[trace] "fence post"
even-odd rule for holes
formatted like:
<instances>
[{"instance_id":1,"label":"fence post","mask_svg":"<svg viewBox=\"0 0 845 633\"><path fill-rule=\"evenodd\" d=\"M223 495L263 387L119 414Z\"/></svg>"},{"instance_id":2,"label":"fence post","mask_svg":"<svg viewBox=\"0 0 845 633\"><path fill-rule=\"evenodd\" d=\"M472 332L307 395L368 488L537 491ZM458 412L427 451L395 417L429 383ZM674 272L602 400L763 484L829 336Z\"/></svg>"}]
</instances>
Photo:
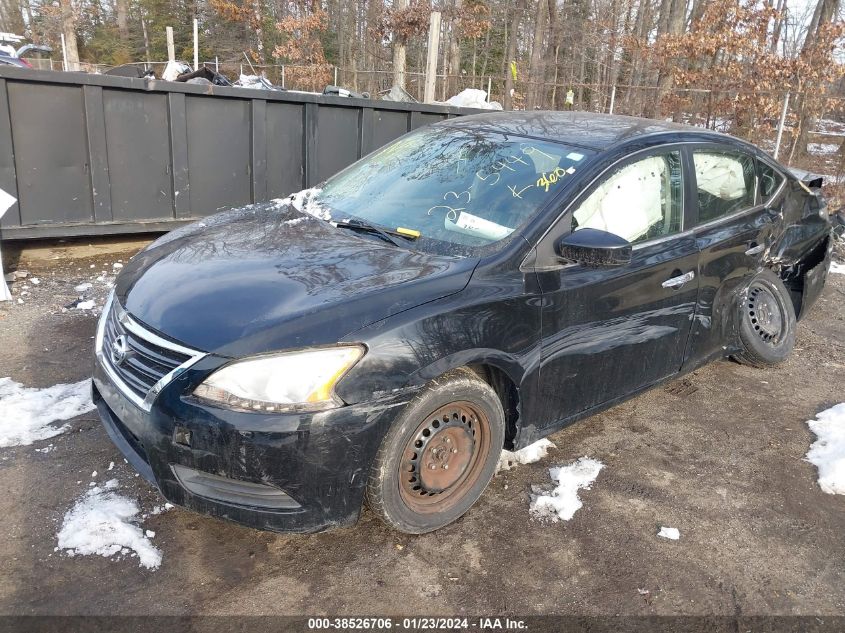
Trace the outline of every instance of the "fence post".
<instances>
[{"instance_id":1,"label":"fence post","mask_svg":"<svg viewBox=\"0 0 845 633\"><path fill-rule=\"evenodd\" d=\"M284 90L285 86L285 67L283 64L281 67L281 86Z\"/></svg>"},{"instance_id":2,"label":"fence post","mask_svg":"<svg viewBox=\"0 0 845 633\"><path fill-rule=\"evenodd\" d=\"M14 205L17 200L2 189L0 189L0 220L9 208ZM5 282L2 263L2 253L0 253L0 301L11 301L12 297L8 288Z\"/></svg>"},{"instance_id":3,"label":"fence post","mask_svg":"<svg viewBox=\"0 0 845 633\"><path fill-rule=\"evenodd\" d=\"M614 110L615 98L616 92L616 88L615 84L612 88L612 90L610 100L609 110L609 114L613 114Z\"/></svg>"},{"instance_id":4,"label":"fence post","mask_svg":"<svg viewBox=\"0 0 845 633\"><path fill-rule=\"evenodd\" d=\"M487 96L487 102L489 103L491 99L491 95L492 77L488 77Z\"/></svg>"},{"instance_id":5,"label":"fence post","mask_svg":"<svg viewBox=\"0 0 845 633\"><path fill-rule=\"evenodd\" d=\"M784 99L782 110L778 126L775 148L774 149L773 157L777 159L780 147L788 106L790 96L790 92L788 91Z\"/></svg>"},{"instance_id":6,"label":"fence post","mask_svg":"<svg viewBox=\"0 0 845 633\"><path fill-rule=\"evenodd\" d=\"M424 97L424 102L431 103L435 98L435 88L440 31L441 12L431 12L429 32Z\"/></svg>"},{"instance_id":7,"label":"fence post","mask_svg":"<svg viewBox=\"0 0 845 633\"><path fill-rule=\"evenodd\" d=\"M174 43L173 28L167 25L166 30L167 48L168 54L168 58L169 62L175 62L175 48Z\"/></svg>"},{"instance_id":8,"label":"fence post","mask_svg":"<svg viewBox=\"0 0 845 633\"><path fill-rule=\"evenodd\" d=\"M199 65L198 56L198 21L195 17L193 20L193 43L194 67L194 71L198 70L198 63Z\"/></svg>"},{"instance_id":9,"label":"fence post","mask_svg":"<svg viewBox=\"0 0 845 633\"><path fill-rule=\"evenodd\" d=\"M62 63L63 71L68 71L67 58L67 54L65 38L64 33L60 34L61 39L61 43L62 49L63 59Z\"/></svg>"},{"instance_id":10,"label":"fence post","mask_svg":"<svg viewBox=\"0 0 845 633\"><path fill-rule=\"evenodd\" d=\"M336 65L334 68L334 83L333 85L337 86L338 84L338 68Z\"/></svg>"}]
</instances>

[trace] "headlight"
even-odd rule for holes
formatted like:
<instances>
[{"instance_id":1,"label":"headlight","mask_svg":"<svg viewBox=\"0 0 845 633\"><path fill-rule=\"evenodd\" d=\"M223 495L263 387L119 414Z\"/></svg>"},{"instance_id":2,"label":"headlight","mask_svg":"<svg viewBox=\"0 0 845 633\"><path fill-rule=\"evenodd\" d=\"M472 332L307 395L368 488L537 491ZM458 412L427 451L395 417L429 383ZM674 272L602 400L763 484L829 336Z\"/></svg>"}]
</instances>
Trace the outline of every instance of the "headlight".
<instances>
[{"instance_id":1,"label":"headlight","mask_svg":"<svg viewBox=\"0 0 845 633\"><path fill-rule=\"evenodd\" d=\"M336 347L284 353L258 357L234 362L219 369L195 389L194 393L197 397L234 408L258 411L275 412L331 409L342 404L334 393L334 386L364 354L362 346L342 346Z\"/></svg>"}]
</instances>

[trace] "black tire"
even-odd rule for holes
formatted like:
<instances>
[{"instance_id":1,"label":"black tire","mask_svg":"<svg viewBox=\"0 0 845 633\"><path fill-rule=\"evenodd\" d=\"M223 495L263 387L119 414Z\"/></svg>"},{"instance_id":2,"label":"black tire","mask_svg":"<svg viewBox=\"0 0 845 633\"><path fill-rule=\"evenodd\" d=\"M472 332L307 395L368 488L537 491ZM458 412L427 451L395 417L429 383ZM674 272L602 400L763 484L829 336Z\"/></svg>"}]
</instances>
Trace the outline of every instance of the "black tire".
<instances>
[{"instance_id":1,"label":"black tire","mask_svg":"<svg viewBox=\"0 0 845 633\"><path fill-rule=\"evenodd\" d=\"M750 283L741 303L738 317L741 351L734 355L734 359L741 363L760 368L775 365L785 360L794 348L796 329L796 318L793 304L788 291L779 277L771 271L767 269L760 272Z\"/></svg>"},{"instance_id":2,"label":"black tire","mask_svg":"<svg viewBox=\"0 0 845 633\"><path fill-rule=\"evenodd\" d=\"M504 442L505 424L503 408L495 391L471 370L457 369L433 380L408 404L385 436L372 466L367 489L367 502L371 509L389 526L404 533L421 534L438 529L460 518L478 499L494 475Z\"/></svg>"}]
</instances>

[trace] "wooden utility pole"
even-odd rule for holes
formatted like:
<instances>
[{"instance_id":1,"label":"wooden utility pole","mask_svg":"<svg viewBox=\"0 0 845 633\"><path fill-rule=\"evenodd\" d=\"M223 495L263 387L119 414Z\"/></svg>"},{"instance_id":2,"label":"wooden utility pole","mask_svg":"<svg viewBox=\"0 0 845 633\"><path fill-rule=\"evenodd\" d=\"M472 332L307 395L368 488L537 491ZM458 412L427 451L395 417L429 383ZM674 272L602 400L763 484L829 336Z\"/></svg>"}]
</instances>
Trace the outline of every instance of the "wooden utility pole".
<instances>
[{"instance_id":1,"label":"wooden utility pole","mask_svg":"<svg viewBox=\"0 0 845 633\"><path fill-rule=\"evenodd\" d=\"M440 34L441 12L431 12L429 33L425 82L424 98L424 102L429 103L435 101L435 88Z\"/></svg>"}]
</instances>

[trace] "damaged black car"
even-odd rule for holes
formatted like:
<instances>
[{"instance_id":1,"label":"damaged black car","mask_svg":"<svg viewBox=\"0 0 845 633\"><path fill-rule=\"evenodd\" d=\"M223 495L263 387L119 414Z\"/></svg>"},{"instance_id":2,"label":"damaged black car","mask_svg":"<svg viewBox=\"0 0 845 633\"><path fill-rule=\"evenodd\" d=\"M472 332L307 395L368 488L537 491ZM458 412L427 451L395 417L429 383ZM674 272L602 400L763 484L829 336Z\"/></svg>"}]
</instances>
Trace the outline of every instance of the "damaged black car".
<instances>
[{"instance_id":1,"label":"damaged black car","mask_svg":"<svg viewBox=\"0 0 845 633\"><path fill-rule=\"evenodd\" d=\"M510 112L456 118L406 134L316 187L285 199L224 212L166 234L132 259L122 272L98 325L94 399L110 437L137 470L175 504L264 530L310 532L356 522L364 504L394 529L419 534L445 526L468 511L493 477L502 448L519 449L573 422L716 359L728 357L760 368L782 362L793 348L797 324L822 291L831 258L831 224L816 182L802 182L760 149L729 136L669 123L584 113Z\"/></svg>"}]
</instances>

